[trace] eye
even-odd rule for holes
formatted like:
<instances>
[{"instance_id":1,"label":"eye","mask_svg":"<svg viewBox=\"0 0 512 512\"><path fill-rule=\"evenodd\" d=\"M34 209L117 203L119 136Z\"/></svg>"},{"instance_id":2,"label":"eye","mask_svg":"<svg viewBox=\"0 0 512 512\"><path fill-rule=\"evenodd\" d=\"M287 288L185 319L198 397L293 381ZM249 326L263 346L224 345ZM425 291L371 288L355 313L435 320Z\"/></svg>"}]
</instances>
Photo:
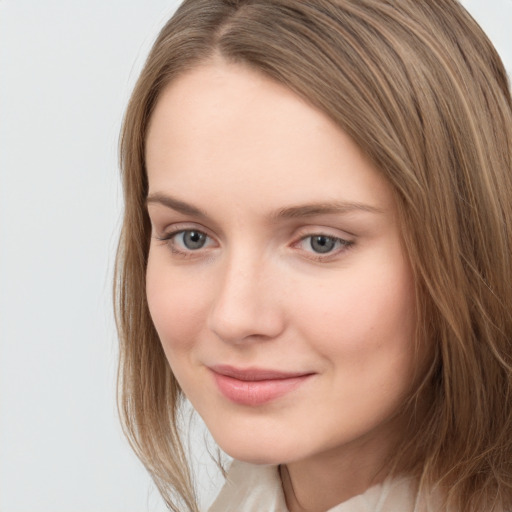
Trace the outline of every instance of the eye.
<instances>
[{"instance_id":1,"label":"eye","mask_svg":"<svg viewBox=\"0 0 512 512\"><path fill-rule=\"evenodd\" d=\"M339 239L323 235L316 235L308 237L309 243L314 252L320 253L322 254L331 252L336 246L336 244Z\"/></svg>"},{"instance_id":2,"label":"eye","mask_svg":"<svg viewBox=\"0 0 512 512\"><path fill-rule=\"evenodd\" d=\"M174 238L180 242L186 249L191 250L197 250L202 248L206 243L208 238L206 234L199 231L193 230L187 230L178 233L174 235Z\"/></svg>"},{"instance_id":3,"label":"eye","mask_svg":"<svg viewBox=\"0 0 512 512\"><path fill-rule=\"evenodd\" d=\"M303 237L297 244L298 247L303 250L318 256L326 256L335 254L351 246L353 242L341 238L323 234L315 234Z\"/></svg>"},{"instance_id":4,"label":"eye","mask_svg":"<svg viewBox=\"0 0 512 512\"><path fill-rule=\"evenodd\" d=\"M206 233L199 230L193 229L180 229L169 233L161 237L157 237L157 239L168 243L173 253L180 254L188 254L192 252L207 248L215 243Z\"/></svg>"}]
</instances>

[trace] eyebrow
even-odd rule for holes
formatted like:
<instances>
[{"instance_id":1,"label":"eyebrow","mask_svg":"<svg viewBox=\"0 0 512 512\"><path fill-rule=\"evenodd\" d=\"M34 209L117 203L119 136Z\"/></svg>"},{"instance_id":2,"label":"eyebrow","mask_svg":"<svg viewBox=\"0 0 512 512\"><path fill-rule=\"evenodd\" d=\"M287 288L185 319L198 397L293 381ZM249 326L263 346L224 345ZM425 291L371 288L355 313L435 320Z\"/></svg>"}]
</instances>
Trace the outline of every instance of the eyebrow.
<instances>
[{"instance_id":1,"label":"eyebrow","mask_svg":"<svg viewBox=\"0 0 512 512\"><path fill-rule=\"evenodd\" d=\"M208 217L207 213L187 203L162 193L149 194L146 200L146 205L153 204L160 204L174 210L187 215L191 215L203 219Z\"/></svg>"},{"instance_id":2,"label":"eyebrow","mask_svg":"<svg viewBox=\"0 0 512 512\"><path fill-rule=\"evenodd\" d=\"M362 203L345 201L336 201L332 202L324 202L293 206L283 208L271 213L270 218L273 220L298 218L330 214L344 214L356 211L378 214L385 213L382 209ZM196 207L166 194L158 193L154 193L147 196L146 204L159 204L184 214L193 216L204 219L209 217L207 213Z\"/></svg>"},{"instance_id":3,"label":"eyebrow","mask_svg":"<svg viewBox=\"0 0 512 512\"><path fill-rule=\"evenodd\" d=\"M340 201L335 201L333 202L326 202L287 207L279 210L272 214L272 218L278 219L281 218L293 218L314 216L328 214L344 214L356 211L371 213L384 213L384 211L373 206L358 202Z\"/></svg>"}]
</instances>

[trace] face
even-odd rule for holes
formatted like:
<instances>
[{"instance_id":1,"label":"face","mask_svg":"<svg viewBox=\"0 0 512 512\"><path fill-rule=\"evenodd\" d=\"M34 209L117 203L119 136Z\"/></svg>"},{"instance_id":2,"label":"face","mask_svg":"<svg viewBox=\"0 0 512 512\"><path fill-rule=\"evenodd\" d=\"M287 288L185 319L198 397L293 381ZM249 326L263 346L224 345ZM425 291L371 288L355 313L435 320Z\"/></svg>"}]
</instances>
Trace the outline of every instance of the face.
<instances>
[{"instance_id":1,"label":"face","mask_svg":"<svg viewBox=\"0 0 512 512\"><path fill-rule=\"evenodd\" d=\"M391 188L349 137L326 116L286 88L245 67L216 60L183 74L162 93L151 119L146 151L149 185L148 206L153 231L147 271L147 296L151 315L171 367L181 387L223 450L238 459L259 463L288 463L343 449L362 439L384 444L389 421L410 389L413 371L414 294L410 268L403 251Z\"/></svg>"}]
</instances>

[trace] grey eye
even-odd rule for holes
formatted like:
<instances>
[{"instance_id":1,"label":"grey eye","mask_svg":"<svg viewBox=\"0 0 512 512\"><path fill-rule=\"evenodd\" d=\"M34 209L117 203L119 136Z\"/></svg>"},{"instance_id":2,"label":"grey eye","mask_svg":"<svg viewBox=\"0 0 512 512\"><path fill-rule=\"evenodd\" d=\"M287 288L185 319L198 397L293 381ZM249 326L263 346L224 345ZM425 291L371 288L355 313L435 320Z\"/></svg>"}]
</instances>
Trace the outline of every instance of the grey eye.
<instances>
[{"instance_id":1,"label":"grey eye","mask_svg":"<svg viewBox=\"0 0 512 512\"><path fill-rule=\"evenodd\" d=\"M182 239L183 246L190 250L194 250L201 249L205 244L207 240L207 235L199 231L187 230L188 231L183 231L181 235Z\"/></svg>"},{"instance_id":2,"label":"grey eye","mask_svg":"<svg viewBox=\"0 0 512 512\"><path fill-rule=\"evenodd\" d=\"M318 253L328 253L334 249L338 240L337 238L327 236L323 235L318 235L310 237L310 245L313 250Z\"/></svg>"}]
</instances>

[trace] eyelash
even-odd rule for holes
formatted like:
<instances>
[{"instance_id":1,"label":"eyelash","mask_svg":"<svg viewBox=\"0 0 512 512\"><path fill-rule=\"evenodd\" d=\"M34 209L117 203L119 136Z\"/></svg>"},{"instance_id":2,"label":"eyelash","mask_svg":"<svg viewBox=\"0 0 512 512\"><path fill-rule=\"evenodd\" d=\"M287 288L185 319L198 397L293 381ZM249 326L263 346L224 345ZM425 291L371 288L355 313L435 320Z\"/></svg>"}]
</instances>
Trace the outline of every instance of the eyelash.
<instances>
[{"instance_id":1,"label":"eyelash","mask_svg":"<svg viewBox=\"0 0 512 512\"><path fill-rule=\"evenodd\" d=\"M292 244L292 247L296 247L310 239L310 248L313 237L323 237L332 241L336 245L338 245L338 249L324 253L317 253L313 251L304 251L310 254L306 257L311 260L320 262L324 261L327 262L340 254L350 249L354 244L354 242L325 233L318 232L303 236L297 241ZM194 232L204 236L211 240L212 238L206 232L196 229L177 229L168 233L161 237L154 237L159 241L164 242L168 245L172 253L183 258L190 258L197 257L203 248L183 250L177 248L173 240L177 235Z\"/></svg>"}]
</instances>

